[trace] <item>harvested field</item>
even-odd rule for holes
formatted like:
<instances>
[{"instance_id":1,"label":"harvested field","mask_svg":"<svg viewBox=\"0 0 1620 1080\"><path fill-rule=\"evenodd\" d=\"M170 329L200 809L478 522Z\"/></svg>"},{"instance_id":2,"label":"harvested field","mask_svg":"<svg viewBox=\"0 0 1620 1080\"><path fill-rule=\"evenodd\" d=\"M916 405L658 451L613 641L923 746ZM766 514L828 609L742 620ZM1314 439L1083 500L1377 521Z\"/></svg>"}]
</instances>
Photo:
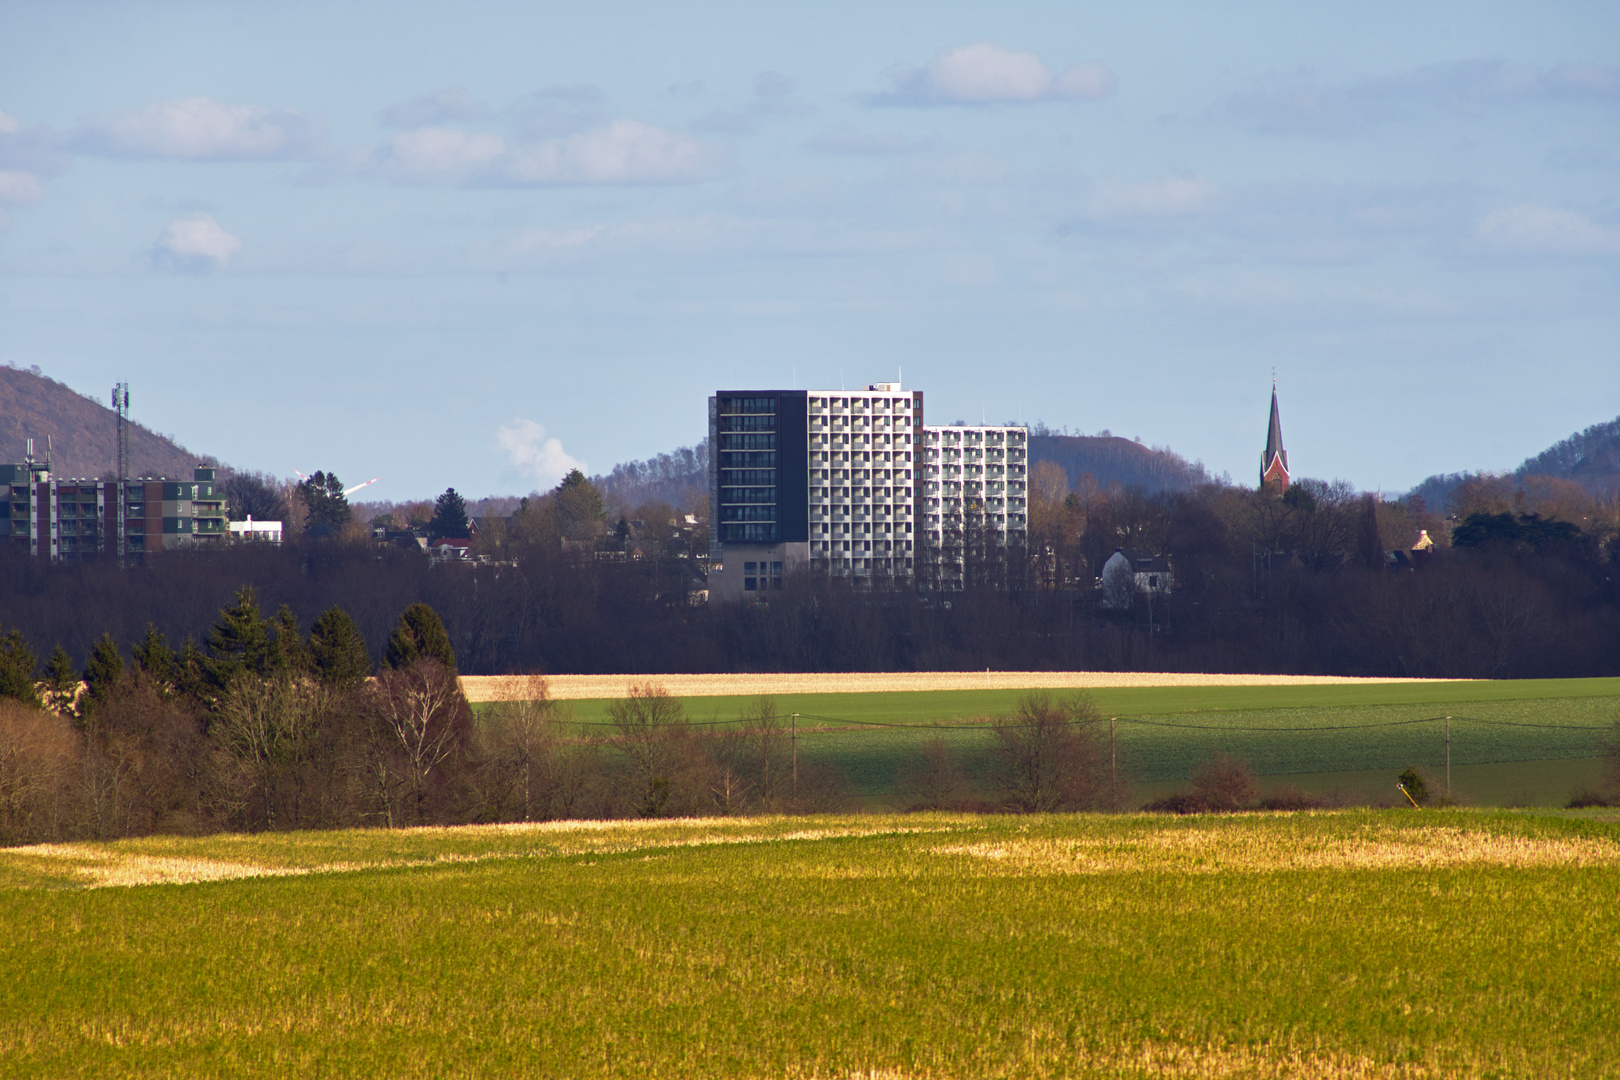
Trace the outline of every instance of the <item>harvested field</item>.
<instances>
[{"instance_id":1,"label":"harvested field","mask_svg":"<svg viewBox=\"0 0 1620 1080\"><path fill-rule=\"evenodd\" d=\"M760 674L554 675L544 677L550 698L557 700L624 698L632 685L657 684L678 698L828 693L872 693L973 690L1078 689L1156 687L1216 687L1366 685L1394 683L1463 681L1329 676L1195 673L966 671L962 672L764 673ZM470 702L486 702L532 697L534 676L461 676L462 687Z\"/></svg>"}]
</instances>

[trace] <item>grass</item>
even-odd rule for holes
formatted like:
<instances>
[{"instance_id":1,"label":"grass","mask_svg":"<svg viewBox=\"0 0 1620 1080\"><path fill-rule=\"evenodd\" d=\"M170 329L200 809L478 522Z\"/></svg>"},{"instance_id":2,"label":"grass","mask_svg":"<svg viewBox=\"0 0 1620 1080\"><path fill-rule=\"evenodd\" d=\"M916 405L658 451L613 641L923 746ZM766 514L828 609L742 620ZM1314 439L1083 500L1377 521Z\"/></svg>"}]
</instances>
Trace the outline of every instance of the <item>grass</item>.
<instances>
[{"instance_id":1,"label":"grass","mask_svg":"<svg viewBox=\"0 0 1620 1080\"><path fill-rule=\"evenodd\" d=\"M9 1076L230 1076L1133 1077L1603 1077L1620 1075L1620 973L1612 961L1620 887L1620 822L1614 813L1350 812L1227 818L890 816L598 824L157 839L0 853L0 977L0 1070ZM183 879L186 865L217 877L223 867L263 876L87 889L93 881Z\"/></svg>"},{"instance_id":2,"label":"grass","mask_svg":"<svg viewBox=\"0 0 1620 1080\"><path fill-rule=\"evenodd\" d=\"M1560 805L1598 774L1593 757L1620 717L1620 678L1309 686L1108 688L1089 692L1102 715L1116 717L1115 740L1125 774L1152 794L1171 788L1213 751L1243 755L1260 776L1279 778L1323 794L1371 791L1378 800L1394 794L1390 774L1415 764L1443 774L1446 758L1444 715L1452 715L1450 758L1460 797L1479 803ZM984 691L784 695L775 699L779 714L800 713L800 750L807 760L831 762L849 776L863 805L879 809L903 798L895 778L917 756L923 740L940 736L974 772L984 772L989 718L1012 712L1022 691ZM735 720L753 699L742 697L684 698L688 715L714 729ZM582 733L604 734L608 700L566 702Z\"/></svg>"}]
</instances>

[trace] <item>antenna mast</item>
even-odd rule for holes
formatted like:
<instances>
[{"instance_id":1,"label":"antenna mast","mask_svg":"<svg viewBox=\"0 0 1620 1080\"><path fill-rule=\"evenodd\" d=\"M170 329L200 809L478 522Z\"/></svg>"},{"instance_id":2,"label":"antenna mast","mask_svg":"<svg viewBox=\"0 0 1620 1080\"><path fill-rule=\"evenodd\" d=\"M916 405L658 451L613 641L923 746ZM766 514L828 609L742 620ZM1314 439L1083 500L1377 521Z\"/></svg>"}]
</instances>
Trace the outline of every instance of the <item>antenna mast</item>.
<instances>
[{"instance_id":1,"label":"antenna mast","mask_svg":"<svg viewBox=\"0 0 1620 1080\"><path fill-rule=\"evenodd\" d=\"M112 401L118 420L116 524L118 566L122 569L127 565L127 532L129 449L128 425L129 409L129 389L127 383L119 383L112 390Z\"/></svg>"}]
</instances>

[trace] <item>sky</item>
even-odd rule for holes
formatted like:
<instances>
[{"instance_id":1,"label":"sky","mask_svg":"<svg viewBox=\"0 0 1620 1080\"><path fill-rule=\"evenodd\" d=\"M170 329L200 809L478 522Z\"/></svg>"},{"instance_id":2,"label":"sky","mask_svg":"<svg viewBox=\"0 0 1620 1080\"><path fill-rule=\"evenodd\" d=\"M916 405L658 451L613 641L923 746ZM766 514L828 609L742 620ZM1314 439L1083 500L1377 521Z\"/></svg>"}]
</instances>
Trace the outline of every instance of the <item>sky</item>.
<instances>
[{"instance_id":1,"label":"sky","mask_svg":"<svg viewBox=\"0 0 1620 1080\"><path fill-rule=\"evenodd\" d=\"M636 3L46 2L0 1L0 363L32 367L98 399L127 380L135 419L238 468L382 478L364 497L406 501L453 487L470 497L546 490L573 466L591 473L702 440L713 389L854 387L901 378L935 422L1026 422L1140 438L1248 484L1257 476L1274 376L1294 472L1396 494L1435 472L1509 468L1572 432L1620 412L1620 5L1598 2L1280 3Z\"/></svg>"}]
</instances>

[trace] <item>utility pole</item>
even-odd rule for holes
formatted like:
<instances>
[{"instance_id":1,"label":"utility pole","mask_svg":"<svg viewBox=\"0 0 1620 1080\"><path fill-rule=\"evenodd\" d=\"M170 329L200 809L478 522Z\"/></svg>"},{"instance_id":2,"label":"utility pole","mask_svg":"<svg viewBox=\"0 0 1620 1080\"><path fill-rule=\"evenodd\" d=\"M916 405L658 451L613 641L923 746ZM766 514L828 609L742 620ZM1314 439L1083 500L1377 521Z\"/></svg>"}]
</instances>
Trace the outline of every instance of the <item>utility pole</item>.
<instances>
[{"instance_id":1,"label":"utility pole","mask_svg":"<svg viewBox=\"0 0 1620 1080\"><path fill-rule=\"evenodd\" d=\"M115 507L116 519L116 547L118 564L121 570L127 566L127 529L129 453L128 423L129 413L129 384L120 382L112 390L112 403L118 419L117 438L117 494Z\"/></svg>"},{"instance_id":2,"label":"utility pole","mask_svg":"<svg viewBox=\"0 0 1620 1080\"><path fill-rule=\"evenodd\" d=\"M1451 784L1450 753L1451 741L1449 731L1450 716L1448 714L1445 718L1445 760L1446 782L1446 793L1448 801L1452 796Z\"/></svg>"}]
</instances>

